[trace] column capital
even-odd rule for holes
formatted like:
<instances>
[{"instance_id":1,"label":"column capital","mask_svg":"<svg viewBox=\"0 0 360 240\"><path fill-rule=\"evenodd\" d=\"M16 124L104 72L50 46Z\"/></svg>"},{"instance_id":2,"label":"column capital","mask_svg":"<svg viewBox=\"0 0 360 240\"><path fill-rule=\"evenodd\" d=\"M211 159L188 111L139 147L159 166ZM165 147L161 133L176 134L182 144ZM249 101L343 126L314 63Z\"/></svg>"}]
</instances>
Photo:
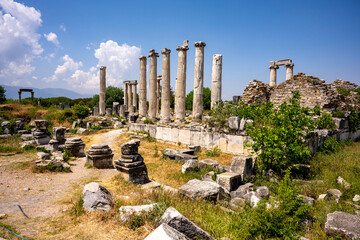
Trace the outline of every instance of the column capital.
<instances>
[{"instance_id":1,"label":"column capital","mask_svg":"<svg viewBox=\"0 0 360 240\"><path fill-rule=\"evenodd\" d=\"M149 51L149 53L148 57L159 57L159 54L154 51L156 50L152 49Z\"/></svg>"},{"instance_id":2,"label":"column capital","mask_svg":"<svg viewBox=\"0 0 360 240\"><path fill-rule=\"evenodd\" d=\"M183 43L183 46L179 46L175 49L178 51L185 51L189 50L188 45L189 40L185 40Z\"/></svg>"},{"instance_id":3,"label":"column capital","mask_svg":"<svg viewBox=\"0 0 360 240\"><path fill-rule=\"evenodd\" d=\"M199 42L195 42L194 45L196 47L205 47L206 45L206 43L201 41L197 41Z\"/></svg>"},{"instance_id":4,"label":"column capital","mask_svg":"<svg viewBox=\"0 0 360 240\"><path fill-rule=\"evenodd\" d=\"M161 53L164 55L168 55L172 52L170 51L172 50L166 48L162 49Z\"/></svg>"},{"instance_id":5,"label":"column capital","mask_svg":"<svg viewBox=\"0 0 360 240\"><path fill-rule=\"evenodd\" d=\"M133 85L137 85L137 80L134 80L129 82L131 83L129 84Z\"/></svg>"},{"instance_id":6,"label":"column capital","mask_svg":"<svg viewBox=\"0 0 360 240\"><path fill-rule=\"evenodd\" d=\"M290 63L283 66L287 67L293 67L294 65L294 63Z\"/></svg>"},{"instance_id":7,"label":"column capital","mask_svg":"<svg viewBox=\"0 0 360 240\"><path fill-rule=\"evenodd\" d=\"M106 66L102 66L101 65L100 70L106 70Z\"/></svg>"},{"instance_id":8,"label":"column capital","mask_svg":"<svg viewBox=\"0 0 360 240\"><path fill-rule=\"evenodd\" d=\"M140 60L145 59L146 59L146 56L140 56L139 58Z\"/></svg>"},{"instance_id":9,"label":"column capital","mask_svg":"<svg viewBox=\"0 0 360 240\"><path fill-rule=\"evenodd\" d=\"M279 66L275 65L271 65L270 64L269 69L279 69Z\"/></svg>"},{"instance_id":10,"label":"column capital","mask_svg":"<svg viewBox=\"0 0 360 240\"><path fill-rule=\"evenodd\" d=\"M157 77L157 81L161 81L162 79L162 75L158 75Z\"/></svg>"}]
</instances>

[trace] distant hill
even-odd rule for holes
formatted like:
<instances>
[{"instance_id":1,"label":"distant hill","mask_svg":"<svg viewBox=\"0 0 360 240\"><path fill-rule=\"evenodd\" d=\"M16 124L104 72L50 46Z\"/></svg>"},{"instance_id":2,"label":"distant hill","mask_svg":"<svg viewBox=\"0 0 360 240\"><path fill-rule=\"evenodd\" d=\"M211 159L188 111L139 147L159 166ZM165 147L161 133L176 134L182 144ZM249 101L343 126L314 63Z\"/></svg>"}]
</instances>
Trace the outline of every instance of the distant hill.
<instances>
[{"instance_id":1,"label":"distant hill","mask_svg":"<svg viewBox=\"0 0 360 240\"><path fill-rule=\"evenodd\" d=\"M61 97L61 96L73 99L80 98L84 98L91 97L94 95L92 94L81 94L74 91L69 90L60 88L46 88L42 89L36 88L30 88L33 89L34 91L34 97L39 98ZM7 99L18 99L18 90L21 88L28 88L30 87L17 87L13 86L1 85L5 88L6 92L5 94ZM31 94L26 92L22 93L22 99L32 96L31 95Z\"/></svg>"}]
</instances>

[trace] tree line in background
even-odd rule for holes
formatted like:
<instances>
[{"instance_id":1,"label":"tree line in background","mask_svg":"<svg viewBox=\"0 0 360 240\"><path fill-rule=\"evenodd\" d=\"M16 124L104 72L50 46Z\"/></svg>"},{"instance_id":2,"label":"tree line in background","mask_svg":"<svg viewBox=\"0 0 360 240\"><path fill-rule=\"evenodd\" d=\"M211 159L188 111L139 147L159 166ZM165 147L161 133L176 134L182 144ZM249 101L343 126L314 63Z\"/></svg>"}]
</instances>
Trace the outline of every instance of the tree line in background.
<instances>
[{"instance_id":1,"label":"tree line in background","mask_svg":"<svg viewBox=\"0 0 360 240\"><path fill-rule=\"evenodd\" d=\"M90 98L84 98L72 99L65 97L38 98L34 98L34 101L31 101L31 97L22 99L22 104L30 104L37 105L40 99L42 107L48 108L52 106L57 106L61 103L70 105L71 106L80 105L84 105L91 108L99 104L99 95L97 94ZM123 99L124 95L123 89L118 87L108 86L106 90L106 103L105 101L106 108L112 108L114 102L124 103ZM211 100L211 90L208 88L204 88L203 92L204 96L203 101L204 110L210 110ZM19 101L16 99L6 99L6 92L4 88L0 85L0 103L16 103ZM193 100L193 90L187 94L186 99L186 110L192 110ZM174 92L171 88L170 95L170 107L174 110L175 102L175 97ZM161 98L160 99L160 107L161 105ZM161 91L159 95L161 96Z\"/></svg>"}]
</instances>

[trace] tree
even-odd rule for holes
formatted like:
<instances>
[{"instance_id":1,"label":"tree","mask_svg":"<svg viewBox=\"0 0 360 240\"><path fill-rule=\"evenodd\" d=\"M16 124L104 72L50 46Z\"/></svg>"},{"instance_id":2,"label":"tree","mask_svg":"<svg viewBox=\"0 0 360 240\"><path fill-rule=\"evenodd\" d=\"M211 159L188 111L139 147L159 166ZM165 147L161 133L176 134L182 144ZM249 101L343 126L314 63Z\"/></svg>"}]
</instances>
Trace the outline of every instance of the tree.
<instances>
[{"instance_id":1,"label":"tree","mask_svg":"<svg viewBox=\"0 0 360 240\"><path fill-rule=\"evenodd\" d=\"M85 105L81 102L80 103L75 105L73 109L76 116L77 117L82 119L88 116L90 113L89 107Z\"/></svg>"},{"instance_id":2,"label":"tree","mask_svg":"<svg viewBox=\"0 0 360 240\"><path fill-rule=\"evenodd\" d=\"M4 103L6 100L5 93L6 91L3 86L0 86L0 103Z\"/></svg>"},{"instance_id":3,"label":"tree","mask_svg":"<svg viewBox=\"0 0 360 240\"><path fill-rule=\"evenodd\" d=\"M211 104L211 91L209 88L205 87L204 89L203 87L203 104L204 110L210 110ZM192 110L193 102L193 89L192 91L188 93L185 100L186 110Z\"/></svg>"},{"instance_id":4,"label":"tree","mask_svg":"<svg viewBox=\"0 0 360 240\"><path fill-rule=\"evenodd\" d=\"M121 104L125 103L124 102L123 100L124 94L123 89L116 87L110 86L106 88L106 97L105 104L106 108L112 108L113 104L113 102L118 102ZM92 102L92 106L99 105L99 95L97 94L95 95L94 95L91 101Z\"/></svg>"}]
</instances>

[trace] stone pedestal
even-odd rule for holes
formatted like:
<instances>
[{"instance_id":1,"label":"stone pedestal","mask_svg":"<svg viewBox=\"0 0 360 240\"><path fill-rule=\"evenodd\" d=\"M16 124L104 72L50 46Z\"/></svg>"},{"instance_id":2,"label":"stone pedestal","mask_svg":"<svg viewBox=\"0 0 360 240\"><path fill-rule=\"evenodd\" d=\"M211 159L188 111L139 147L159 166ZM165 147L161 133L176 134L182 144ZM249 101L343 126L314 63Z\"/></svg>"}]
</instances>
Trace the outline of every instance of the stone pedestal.
<instances>
[{"instance_id":1,"label":"stone pedestal","mask_svg":"<svg viewBox=\"0 0 360 240\"><path fill-rule=\"evenodd\" d=\"M164 48L162 51L162 81L161 102L161 121L166 122L170 122L170 56L171 50Z\"/></svg>"},{"instance_id":2,"label":"stone pedestal","mask_svg":"<svg viewBox=\"0 0 360 240\"><path fill-rule=\"evenodd\" d=\"M222 55L218 54L214 54L213 58L212 67L212 76L211 95L211 109L219 102L221 101L222 81Z\"/></svg>"},{"instance_id":3,"label":"stone pedestal","mask_svg":"<svg viewBox=\"0 0 360 240\"><path fill-rule=\"evenodd\" d=\"M112 114L112 108L106 108L106 114L104 115L108 116L111 116Z\"/></svg>"},{"instance_id":4,"label":"stone pedestal","mask_svg":"<svg viewBox=\"0 0 360 240\"><path fill-rule=\"evenodd\" d=\"M47 128L48 128L49 124L50 124L49 121L45 120L35 120L35 122L37 129L34 133L33 131L33 135L37 144L41 145L45 145L49 143L51 139L50 137L51 135Z\"/></svg>"},{"instance_id":5,"label":"stone pedestal","mask_svg":"<svg viewBox=\"0 0 360 240\"><path fill-rule=\"evenodd\" d=\"M194 82L193 113L192 117L193 116L192 120L197 121L202 119L203 111L203 85L204 63L204 47L206 46L205 42L199 41L194 44L195 48L196 48L195 55L195 59L194 78Z\"/></svg>"},{"instance_id":6,"label":"stone pedestal","mask_svg":"<svg viewBox=\"0 0 360 240\"><path fill-rule=\"evenodd\" d=\"M176 50L178 51L178 65L176 82L175 93L175 117L177 121L183 122L185 119L185 108L186 86L186 78L187 50L189 50L188 45L188 40L184 40L183 46L178 46Z\"/></svg>"},{"instance_id":7,"label":"stone pedestal","mask_svg":"<svg viewBox=\"0 0 360 240\"><path fill-rule=\"evenodd\" d=\"M56 140L61 144L65 143L66 140L65 137L66 128L64 127L53 127L53 140Z\"/></svg>"},{"instance_id":8,"label":"stone pedestal","mask_svg":"<svg viewBox=\"0 0 360 240\"><path fill-rule=\"evenodd\" d=\"M118 116L119 116L120 103L118 102L113 102L113 104L112 113Z\"/></svg>"},{"instance_id":9,"label":"stone pedestal","mask_svg":"<svg viewBox=\"0 0 360 240\"><path fill-rule=\"evenodd\" d=\"M156 107L156 103L157 79L157 57L159 57L159 56L158 52L157 54L154 49L151 49L148 56L150 58L150 62L149 81L149 111L148 113L150 118L154 120L156 119L157 112Z\"/></svg>"},{"instance_id":10,"label":"stone pedestal","mask_svg":"<svg viewBox=\"0 0 360 240\"><path fill-rule=\"evenodd\" d=\"M286 80L288 80L292 78L293 76L293 68L294 64L292 63L290 64L285 65L286 69Z\"/></svg>"},{"instance_id":11,"label":"stone pedestal","mask_svg":"<svg viewBox=\"0 0 360 240\"><path fill-rule=\"evenodd\" d=\"M82 138L70 138L66 140L65 145L66 149L69 149L74 157L84 157L86 156L84 152L85 144L81 139Z\"/></svg>"},{"instance_id":12,"label":"stone pedestal","mask_svg":"<svg viewBox=\"0 0 360 240\"><path fill-rule=\"evenodd\" d=\"M148 174L147 173L147 169L142 157L138 152L138 148L140 144L140 140L132 140L122 144L121 147L121 152L122 154L120 159L115 161L115 166L117 170L121 172L122 177L127 181L140 184L149 182Z\"/></svg>"},{"instance_id":13,"label":"stone pedestal","mask_svg":"<svg viewBox=\"0 0 360 240\"><path fill-rule=\"evenodd\" d=\"M127 105L120 105L119 116L122 117L126 117L125 113L127 109Z\"/></svg>"},{"instance_id":14,"label":"stone pedestal","mask_svg":"<svg viewBox=\"0 0 360 240\"><path fill-rule=\"evenodd\" d=\"M139 82L139 113L140 117L145 117L147 114L147 99L146 90L147 92L146 83L146 64L147 60L145 56L141 56L139 57L140 61Z\"/></svg>"},{"instance_id":15,"label":"stone pedestal","mask_svg":"<svg viewBox=\"0 0 360 240\"><path fill-rule=\"evenodd\" d=\"M106 68L107 67L104 66L100 67L100 86L99 103L99 113L100 115L104 115L105 113L105 108L106 84Z\"/></svg>"},{"instance_id":16,"label":"stone pedestal","mask_svg":"<svg viewBox=\"0 0 360 240\"><path fill-rule=\"evenodd\" d=\"M269 67L270 71L270 87L275 87L277 84L276 79L277 75L276 77L276 71L279 67L275 65L272 65Z\"/></svg>"},{"instance_id":17,"label":"stone pedestal","mask_svg":"<svg viewBox=\"0 0 360 240\"><path fill-rule=\"evenodd\" d=\"M113 163L113 159L114 153L113 155L112 151L108 145L104 144L95 144L91 146L91 147L87 152L87 159L86 164L88 165L92 165L93 167L102 169L103 168L114 168Z\"/></svg>"}]
</instances>

